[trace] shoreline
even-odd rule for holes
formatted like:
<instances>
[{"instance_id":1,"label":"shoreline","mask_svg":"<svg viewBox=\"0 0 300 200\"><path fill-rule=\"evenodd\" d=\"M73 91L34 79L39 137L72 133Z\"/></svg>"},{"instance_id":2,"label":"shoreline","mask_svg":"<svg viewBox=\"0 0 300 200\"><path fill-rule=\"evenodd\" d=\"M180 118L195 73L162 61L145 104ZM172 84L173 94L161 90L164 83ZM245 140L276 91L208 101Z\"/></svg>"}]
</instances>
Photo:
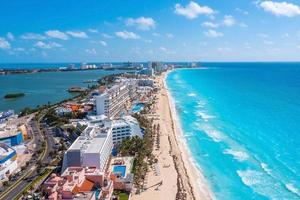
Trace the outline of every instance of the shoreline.
<instances>
[{"instance_id":1,"label":"shoreline","mask_svg":"<svg viewBox=\"0 0 300 200\"><path fill-rule=\"evenodd\" d=\"M168 75L171 71L168 71L162 75L164 87L166 91L168 98L168 104L173 125L174 136L179 149L181 152L181 157L189 183L194 199L215 199L215 198L204 176L202 171L197 166L192 156L187 143L184 138L183 130L181 124L178 114L176 110L176 106L173 98L168 87L167 86L166 79ZM193 162L188 162L191 161Z\"/></svg>"}]
</instances>

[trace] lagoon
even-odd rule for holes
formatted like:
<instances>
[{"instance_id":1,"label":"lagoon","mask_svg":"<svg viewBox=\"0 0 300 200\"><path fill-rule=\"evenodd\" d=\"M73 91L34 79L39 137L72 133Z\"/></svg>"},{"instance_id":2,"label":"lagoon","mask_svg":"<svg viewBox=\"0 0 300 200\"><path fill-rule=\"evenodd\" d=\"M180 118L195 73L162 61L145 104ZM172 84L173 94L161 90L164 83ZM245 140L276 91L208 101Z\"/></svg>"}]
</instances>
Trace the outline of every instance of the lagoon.
<instances>
[{"instance_id":1,"label":"lagoon","mask_svg":"<svg viewBox=\"0 0 300 200\"><path fill-rule=\"evenodd\" d=\"M91 85L95 83L84 83L84 81L96 79L100 78L107 75L114 74L123 73L127 71L116 70L112 71L104 70L89 70L87 71L57 72L31 73L33 74L22 74L0 75L0 111L3 111L11 109L15 110L16 113L20 112L23 108L28 107L34 108L39 105L43 105L49 103L55 103L74 96L75 94L71 94L66 90L70 87L75 86L86 87L90 84ZM11 99L4 99L5 94L14 93L18 93L20 92L25 94L25 96L21 98Z\"/></svg>"}]
</instances>

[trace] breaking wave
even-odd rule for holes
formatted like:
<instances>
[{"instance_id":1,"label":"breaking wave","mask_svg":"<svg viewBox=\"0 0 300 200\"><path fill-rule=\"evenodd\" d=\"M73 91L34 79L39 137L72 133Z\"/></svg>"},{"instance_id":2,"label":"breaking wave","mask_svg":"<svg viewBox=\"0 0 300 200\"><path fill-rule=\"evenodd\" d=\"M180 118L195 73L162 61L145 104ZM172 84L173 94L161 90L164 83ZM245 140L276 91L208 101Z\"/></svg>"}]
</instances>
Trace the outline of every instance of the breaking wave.
<instances>
[{"instance_id":1,"label":"breaking wave","mask_svg":"<svg viewBox=\"0 0 300 200\"><path fill-rule=\"evenodd\" d=\"M234 158L235 159L241 162L247 160L249 157L247 153L242 151L238 151L230 149L226 149L222 152L225 154L232 155Z\"/></svg>"}]
</instances>

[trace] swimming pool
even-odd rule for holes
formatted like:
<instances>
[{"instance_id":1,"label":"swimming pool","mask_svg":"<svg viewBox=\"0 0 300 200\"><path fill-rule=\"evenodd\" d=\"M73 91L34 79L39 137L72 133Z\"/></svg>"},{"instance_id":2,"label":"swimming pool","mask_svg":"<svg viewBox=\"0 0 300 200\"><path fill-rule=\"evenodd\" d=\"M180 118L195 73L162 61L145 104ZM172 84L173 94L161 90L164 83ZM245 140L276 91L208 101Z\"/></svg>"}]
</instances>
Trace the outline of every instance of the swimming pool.
<instances>
[{"instance_id":1,"label":"swimming pool","mask_svg":"<svg viewBox=\"0 0 300 200\"><path fill-rule=\"evenodd\" d=\"M136 113L141 111L142 109L143 111L144 105L145 107L144 103L138 103L133 105L131 110L132 110L133 113Z\"/></svg>"},{"instance_id":2,"label":"swimming pool","mask_svg":"<svg viewBox=\"0 0 300 200\"><path fill-rule=\"evenodd\" d=\"M125 177L126 173L126 166L124 165L117 165L113 167L113 173L115 174L119 174L123 177Z\"/></svg>"}]
</instances>

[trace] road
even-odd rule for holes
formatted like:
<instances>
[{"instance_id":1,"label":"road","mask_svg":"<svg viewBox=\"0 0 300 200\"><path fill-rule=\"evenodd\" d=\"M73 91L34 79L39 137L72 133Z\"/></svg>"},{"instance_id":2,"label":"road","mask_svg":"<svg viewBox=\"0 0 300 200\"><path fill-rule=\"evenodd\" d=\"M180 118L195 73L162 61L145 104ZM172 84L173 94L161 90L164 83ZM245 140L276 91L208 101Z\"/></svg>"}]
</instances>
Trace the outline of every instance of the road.
<instances>
[{"instance_id":1,"label":"road","mask_svg":"<svg viewBox=\"0 0 300 200\"><path fill-rule=\"evenodd\" d=\"M17 196L39 175L37 171L37 167L36 165L38 161L40 161L44 164L47 164L52 161L49 155L50 151L52 151L54 144L53 137L49 135L46 136L46 141L42 132L41 127L40 120L42 119L42 115L37 122L33 122L32 125L32 129L34 133L34 141L37 146L37 149L40 149L43 141L45 141L45 150L39 155L38 159L33 161L28 167L28 171L11 186L6 190L0 194L0 200L14 199Z\"/></svg>"}]
</instances>

